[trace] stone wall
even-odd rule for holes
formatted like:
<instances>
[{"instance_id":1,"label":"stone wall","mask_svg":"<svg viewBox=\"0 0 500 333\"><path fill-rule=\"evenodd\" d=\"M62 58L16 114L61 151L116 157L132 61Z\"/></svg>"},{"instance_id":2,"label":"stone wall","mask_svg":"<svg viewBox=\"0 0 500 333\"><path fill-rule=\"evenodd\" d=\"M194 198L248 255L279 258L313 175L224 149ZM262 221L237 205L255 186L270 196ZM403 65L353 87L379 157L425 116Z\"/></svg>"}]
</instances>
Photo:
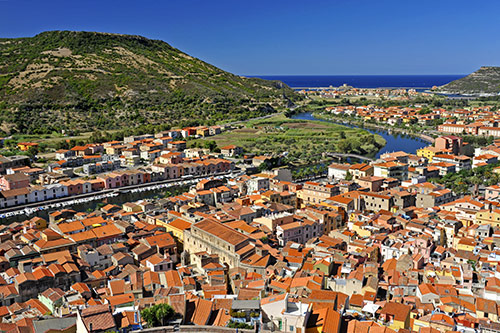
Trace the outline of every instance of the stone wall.
<instances>
[{"instance_id":1,"label":"stone wall","mask_svg":"<svg viewBox=\"0 0 500 333\"><path fill-rule=\"evenodd\" d=\"M131 333L137 332L156 333L163 333L178 332L187 333L194 332L208 332L221 333L234 332L238 331L238 333L253 333L257 332L253 329L240 329L224 327L210 326L201 326L185 325L179 326L175 331L173 326L169 326L145 329L138 331L132 331ZM261 332L267 332L262 330L261 330Z\"/></svg>"}]
</instances>

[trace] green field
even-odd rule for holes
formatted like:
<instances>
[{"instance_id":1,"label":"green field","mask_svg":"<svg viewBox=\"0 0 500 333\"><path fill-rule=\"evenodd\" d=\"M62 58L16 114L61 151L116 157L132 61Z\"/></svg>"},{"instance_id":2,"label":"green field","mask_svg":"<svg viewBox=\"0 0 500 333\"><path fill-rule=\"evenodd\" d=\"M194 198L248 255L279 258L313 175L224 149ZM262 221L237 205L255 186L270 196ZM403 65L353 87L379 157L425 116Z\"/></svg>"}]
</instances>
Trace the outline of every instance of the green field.
<instances>
[{"instance_id":1,"label":"green field","mask_svg":"<svg viewBox=\"0 0 500 333\"><path fill-rule=\"evenodd\" d=\"M290 160L296 162L311 162L320 160L323 152L355 153L365 155L372 155L385 145L385 140L380 136L372 134L362 129L355 129L326 122L298 120L288 118L280 114L270 118L246 122L244 127L218 135L207 138L190 141L191 146L200 145L202 140L214 140L218 147L233 144L243 147L245 152L259 154L289 152Z\"/></svg>"}]
</instances>

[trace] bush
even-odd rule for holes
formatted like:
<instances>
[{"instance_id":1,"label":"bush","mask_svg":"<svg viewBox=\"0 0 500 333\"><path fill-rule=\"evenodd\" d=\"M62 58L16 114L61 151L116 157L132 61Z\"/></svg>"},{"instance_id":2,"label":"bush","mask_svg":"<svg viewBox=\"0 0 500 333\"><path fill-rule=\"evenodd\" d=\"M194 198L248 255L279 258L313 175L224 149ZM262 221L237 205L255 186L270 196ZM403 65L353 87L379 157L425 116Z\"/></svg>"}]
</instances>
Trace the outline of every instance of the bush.
<instances>
[{"instance_id":1,"label":"bush","mask_svg":"<svg viewBox=\"0 0 500 333\"><path fill-rule=\"evenodd\" d=\"M246 313L242 311L239 311L231 310L231 316L235 318L244 318L246 317Z\"/></svg>"},{"instance_id":2,"label":"bush","mask_svg":"<svg viewBox=\"0 0 500 333\"><path fill-rule=\"evenodd\" d=\"M231 321L228 325L228 327L233 328L249 329L253 329L254 327L251 325L244 323L235 322Z\"/></svg>"}]
</instances>

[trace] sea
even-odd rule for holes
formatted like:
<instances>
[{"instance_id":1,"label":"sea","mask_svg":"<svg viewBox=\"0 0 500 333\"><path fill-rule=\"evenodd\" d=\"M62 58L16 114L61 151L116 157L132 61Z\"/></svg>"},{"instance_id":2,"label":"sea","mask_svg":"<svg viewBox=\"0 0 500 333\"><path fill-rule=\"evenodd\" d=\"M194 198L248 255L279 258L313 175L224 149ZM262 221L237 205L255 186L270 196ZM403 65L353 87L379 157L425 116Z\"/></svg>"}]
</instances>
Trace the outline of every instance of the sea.
<instances>
[{"instance_id":1,"label":"sea","mask_svg":"<svg viewBox=\"0 0 500 333\"><path fill-rule=\"evenodd\" d=\"M277 75L251 76L269 80L278 80L283 82L292 88L299 88L334 87L338 87L344 84L358 88L414 88L420 91L431 88L434 86L440 86L448 83L452 81L466 76L466 74L458 74L456 75Z\"/></svg>"}]
</instances>

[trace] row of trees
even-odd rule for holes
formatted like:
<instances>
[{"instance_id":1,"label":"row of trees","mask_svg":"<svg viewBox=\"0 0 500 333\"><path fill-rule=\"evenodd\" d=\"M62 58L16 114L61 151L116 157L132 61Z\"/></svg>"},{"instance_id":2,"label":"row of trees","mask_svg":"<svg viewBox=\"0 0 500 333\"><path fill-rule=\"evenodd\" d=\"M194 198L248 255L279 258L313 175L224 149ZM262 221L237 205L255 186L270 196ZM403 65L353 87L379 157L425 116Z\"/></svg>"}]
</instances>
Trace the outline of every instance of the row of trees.
<instances>
[{"instance_id":1,"label":"row of trees","mask_svg":"<svg viewBox=\"0 0 500 333\"><path fill-rule=\"evenodd\" d=\"M317 166L312 166L301 168L297 170L292 171L292 177L295 179L303 179L316 176L325 174L326 173L328 169L326 165L315 165Z\"/></svg>"},{"instance_id":2,"label":"row of trees","mask_svg":"<svg viewBox=\"0 0 500 333\"><path fill-rule=\"evenodd\" d=\"M431 182L439 183L450 189L457 194L471 194L478 195L480 185L489 186L497 184L500 182L500 175L492 170L500 165L499 163L489 165L468 170L462 170L457 173L451 173L436 179L431 179Z\"/></svg>"}]
</instances>

